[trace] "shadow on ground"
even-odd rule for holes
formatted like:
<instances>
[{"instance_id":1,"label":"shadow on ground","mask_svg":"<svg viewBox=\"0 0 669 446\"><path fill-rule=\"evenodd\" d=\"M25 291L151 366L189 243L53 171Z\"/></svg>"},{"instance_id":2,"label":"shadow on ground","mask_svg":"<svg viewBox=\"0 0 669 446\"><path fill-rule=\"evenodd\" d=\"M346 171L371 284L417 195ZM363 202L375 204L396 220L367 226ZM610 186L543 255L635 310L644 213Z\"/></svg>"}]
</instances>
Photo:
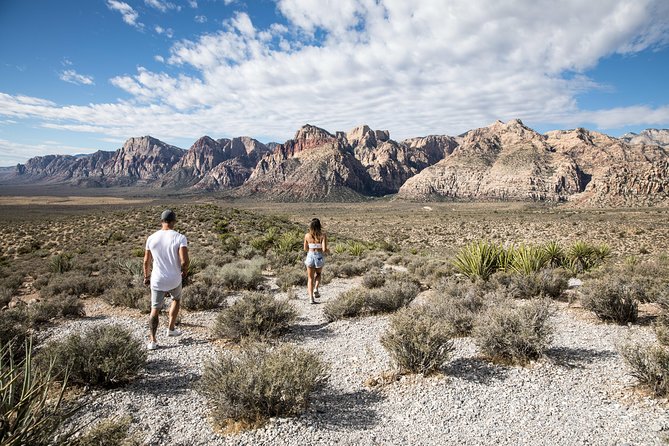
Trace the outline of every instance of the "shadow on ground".
<instances>
[{"instance_id":1,"label":"shadow on ground","mask_svg":"<svg viewBox=\"0 0 669 446\"><path fill-rule=\"evenodd\" d=\"M586 365L591 364L597 361L605 360L612 357L617 356L617 353L609 350L599 350L587 348L553 347L546 350L545 354L548 358L551 361L557 365L568 368L585 368Z\"/></svg>"},{"instance_id":2,"label":"shadow on ground","mask_svg":"<svg viewBox=\"0 0 669 446\"><path fill-rule=\"evenodd\" d=\"M292 327L288 335L288 336L297 340L302 340L306 338L317 339L326 339L334 336L333 331L328 327L329 323L323 322L322 323L304 324L298 324Z\"/></svg>"},{"instance_id":3,"label":"shadow on ground","mask_svg":"<svg viewBox=\"0 0 669 446\"><path fill-rule=\"evenodd\" d=\"M506 368L498 365L491 364L482 359L476 358L459 358L450 362L443 370L445 374L472 382L484 384L489 384L495 381L500 381L506 379L508 373Z\"/></svg>"},{"instance_id":4,"label":"shadow on ground","mask_svg":"<svg viewBox=\"0 0 669 446\"><path fill-rule=\"evenodd\" d=\"M200 379L201 375L190 372L186 372L171 360L161 359L154 360L149 359L146 366L146 373L143 379L133 382L128 388L128 390L144 394L148 393L157 396L173 396L184 393L192 389L193 383Z\"/></svg>"},{"instance_id":5,"label":"shadow on ground","mask_svg":"<svg viewBox=\"0 0 669 446\"><path fill-rule=\"evenodd\" d=\"M364 389L353 392L343 393L333 388L326 388L324 393L314 397L310 411L306 416L319 428L333 430L367 430L378 424L380 420L374 406L384 399L378 392Z\"/></svg>"}]
</instances>

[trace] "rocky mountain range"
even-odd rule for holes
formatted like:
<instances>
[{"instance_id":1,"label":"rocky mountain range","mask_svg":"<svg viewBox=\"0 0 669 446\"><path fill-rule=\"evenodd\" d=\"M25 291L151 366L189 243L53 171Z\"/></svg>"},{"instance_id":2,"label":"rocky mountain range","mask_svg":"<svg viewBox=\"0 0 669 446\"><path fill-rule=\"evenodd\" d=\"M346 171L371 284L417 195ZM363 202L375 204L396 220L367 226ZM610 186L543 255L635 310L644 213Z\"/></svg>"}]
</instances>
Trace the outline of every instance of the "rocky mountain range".
<instances>
[{"instance_id":1,"label":"rocky mountain range","mask_svg":"<svg viewBox=\"0 0 669 446\"><path fill-rule=\"evenodd\" d=\"M252 197L269 200L348 201L395 194L399 198L424 201L439 200L513 200L579 203L600 206L668 204L669 200L669 130L651 129L617 138L585 129L559 130L541 134L527 127L519 119L505 123L498 121L486 127L475 129L458 136L434 135L394 141L387 130L373 130L364 124L347 132L332 132L307 124L284 144L264 144L250 137L214 139L208 136L201 137L186 151L149 136L130 138L115 152L99 151L85 156L51 155L33 158L11 170L0 171L0 184L66 184L83 187L133 186L192 192L219 192L235 197Z\"/></svg>"}]
</instances>

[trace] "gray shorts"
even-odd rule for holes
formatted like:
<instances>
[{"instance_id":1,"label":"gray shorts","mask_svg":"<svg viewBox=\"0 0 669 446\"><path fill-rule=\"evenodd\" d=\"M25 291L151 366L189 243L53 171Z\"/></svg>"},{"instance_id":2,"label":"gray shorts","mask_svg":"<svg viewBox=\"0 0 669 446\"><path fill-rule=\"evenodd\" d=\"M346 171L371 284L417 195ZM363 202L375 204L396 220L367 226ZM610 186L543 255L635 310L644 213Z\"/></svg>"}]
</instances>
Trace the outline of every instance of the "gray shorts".
<instances>
[{"instance_id":1,"label":"gray shorts","mask_svg":"<svg viewBox=\"0 0 669 446\"><path fill-rule=\"evenodd\" d=\"M319 251L310 251L307 255L305 262L304 262L307 267L316 268L322 268L324 265L324 260L323 253Z\"/></svg>"},{"instance_id":2,"label":"gray shorts","mask_svg":"<svg viewBox=\"0 0 669 446\"><path fill-rule=\"evenodd\" d=\"M182 292L182 285L180 285L172 290L167 291L163 291L151 289L151 308L162 308L165 296L169 294L173 300L180 300Z\"/></svg>"}]
</instances>

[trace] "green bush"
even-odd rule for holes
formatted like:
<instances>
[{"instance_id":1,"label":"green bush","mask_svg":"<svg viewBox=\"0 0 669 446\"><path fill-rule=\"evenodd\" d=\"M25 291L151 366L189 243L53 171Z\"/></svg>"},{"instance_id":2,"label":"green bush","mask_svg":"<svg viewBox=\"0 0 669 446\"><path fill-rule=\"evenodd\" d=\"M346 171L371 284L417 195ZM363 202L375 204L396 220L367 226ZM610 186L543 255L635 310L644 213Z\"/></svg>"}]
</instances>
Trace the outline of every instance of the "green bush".
<instances>
[{"instance_id":1,"label":"green bush","mask_svg":"<svg viewBox=\"0 0 669 446\"><path fill-rule=\"evenodd\" d=\"M147 287L134 286L130 286L123 283L119 283L115 286L114 286L103 295L104 300L111 305L144 310L150 305L150 291Z\"/></svg>"},{"instance_id":2,"label":"green bush","mask_svg":"<svg viewBox=\"0 0 669 446\"><path fill-rule=\"evenodd\" d=\"M358 257L362 256L366 249L366 247L363 243L357 242L352 242L349 242L347 249L348 253L353 256Z\"/></svg>"},{"instance_id":3,"label":"green bush","mask_svg":"<svg viewBox=\"0 0 669 446\"><path fill-rule=\"evenodd\" d=\"M72 334L63 339L50 342L41 352L42 364L54 364L55 370L69 370L69 382L76 384L106 387L112 387L129 381L134 378L145 365L147 354L142 342L135 338L129 330L117 325L105 325L88 328L79 333Z\"/></svg>"},{"instance_id":4,"label":"green bush","mask_svg":"<svg viewBox=\"0 0 669 446\"><path fill-rule=\"evenodd\" d=\"M272 295L256 292L245 294L231 305L220 312L216 320L213 330L215 336L239 342L242 338L264 338L277 337L288 330L297 317L297 313L293 306L286 301L276 300Z\"/></svg>"},{"instance_id":5,"label":"green bush","mask_svg":"<svg viewBox=\"0 0 669 446\"><path fill-rule=\"evenodd\" d=\"M233 355L220 354L217 359L206 364L199 389L210 400L214 420L218 425L223 427L234 422L244 422L251 425L256 425L271 417L282 417L299 415L307 408L311 393L326 380L326 368L316 355L294 346L288 345L273 349L264 345L250 345Z\"/></svg>"},{"instance_id":6,"label":"green bush","mask_svg":"<svg viewBox=\"0 0 669 446\"><path fill-rule=\"evenodd\" d=\"M514 248L512 257L510 270L523 275L530 275L535 273L544 268L548 263L549 259L545 247L524 245Z\"/></svg>"},{"instance_id":7,"label":"green bush","mask_svg":"<svg viewBox=\"0 0 669 446\"><path fill-rule=\"evenodd\" d=\"M472 333L475 342L483 354L494 360L511 363L524 364L541 356L550 343L553 329L548 320L551 313L551 302L547 299L537 299L528 302L524 305L514 306L510 304L491 306L478 317Z\"/></svg>"},{"instance_id":8,"label":"green bush","mask_svg":"<svg viewBox=\"0 0 669 446\"><path fill-rule=\"evenodd\" d=\"M223 307L227 305L226 294L224 290L220 287L215 285L207 285L201 282L197 282L183 289L181 300L181 306L187 310L192 311L196 311L216 309Z\"/></svg>"},{"instance_id":9,"label":"green bush","mask_svg":"<svg viewBox=\"0 0 669 446\"><path fill-rule=\"evenodd\" d=\"M401 373L420 373L427 374L437 371L443 367L454 347L451 339L452 333L449 325L435 314L432 310L424 306L405 308L391 316L388 329L382 336L380 341Z\"/></svg>"},{"instance_id":10,"label":"green bush","mask_svg":"<svg viewBox=\"0 0 669 446\"><path fill-rule=\"evenodd\" d=\"M76 271L72 271L67 273L52 275L47 285L40 289L40 297L47 298L63 294L80 297L85 294L95 296L101 295L112 283L108 278L99 276L88 276Z\"/></svg>"},{"instance_id":11,"label":"green bush","mask_svg":"<svg viewBox=\"0 0 669 446\"><path fill-rule=\"evenodd\" d=\"M653 393L658 396L665 396L669 395L669 352L665 347L657 346L646 346L628 344L618 347L623 358L631 369L631 375L638 379L641 384L648 386Z\"/></svg>"},{"instance_id":12,"label":"green bush","mask_svg":"<svg viewBox=\"0 0 669 446\"><path fill-rule=\"evenodd\" d=\"M61 253L62 254L57 254L51 257L49 264L50 271L53 273L60 274L71 270L73 265L72 258L73 257L71 254Z\"/></svg>"},{"instance_id":13,"label":"green bush","mask_svg":"<svg viewBox=\"0 0 669 446\"><path fill-rule=\"evenodd\" d=\"M0 286L0 309L8 305L11 300L13 295L13 291L10 289L6 287L2 286Z\"/></svg>"},{"instance_id":14,"label":"green bush","mask_svg":"<svg viewBox=\"0 0 669 446\"><path fill-rule=\"evenodd\" d=\"M504 249L491 243L482 241L479 241L468 244L459 251L453 262L453 266L461 273L473 280L478 279L486 280L500 268L500 254Z\"/></svg>"},{"instance_id":15,"label":"green bush","mask_svg":"<svg viewBox=\"0 0 669 446\"><path fill-rule=\"evenodd\" d=\"M597 246L591 245L582 241L576 241L567 251L566 258L564 262L564 267L574 274L577 274L588 271L602 264L604 260L610 256L611 252L610 248L605 244Z\"/></svg>"},{"instance_id":16,"label":"green bush","mask_svg":"<svg viewBox=\"0 0 669 446\"><path fill-rule=\"evenodd\" d=\"M57 369L51 366L40 371L35 369L32 364L32 347L30 341L24 344L3 345L0 351L0 418L0 444L10 446L33 445L45 445L52 444L54 434L65 420L73 415L74 410L63 410L62 402L65 385L64 383L54 395L53 390L54 376ZM19 355L13 350L17 348L24 349L23 353ZM66 382L68 375L63 375L60 379ZM23 358L17 361L16 357Z\"/></svg>"},{"instance_id":17,"label":"green bush","mask_svg":"<svg viewBox=\"0 0 669 446\"><path fill-rule=\"evenodd\" d=\"M638 301L643 300L644 290L634 282L630 282L623 278L605 278L601 279L596 279L586 282L581 288L582 295L581 300L583 307L593 312L602 320L607 321L612 321L621 324L636 321L638 316Z\"/></svg>"},{"instance_id":18,"label":"green bush","mask_svg":"<svg viewBox=\"0 0 669 446\"><path fill-rule=\"evenodd\" d=\"M28 338L29 332L29 325L28 316L26 310L21 308L8 309L0 312L0 348L5 348L10 344L17 346L23 346ZM22 356L23 352L20 348L14 348L11 350L14 355Z\"/></svg>"},{"instance_id":19,"label":"green bush","mask_svg":"<svg viewBox=\"0 0 669 446\"><path fill-rule=\"evenodd\" d=\"M329 268L330 272L336 277L351 277L358 276L362 274L368 270L368 266L364 262L356 261L350 261L342 263L333 263Z\"/></svg>"},{"instance_id":20,"label":"green bush","mask_svg":"<svg viewBox=\"0 0 669 446\"><path fill-rule=\"evenodd\" d=\"M553 268L559 267L564 264L565 258L565 254L563 249L558 242L554 241L550 241L543 246L547 262L547 266Z\"/></svg>"}]
</instances>

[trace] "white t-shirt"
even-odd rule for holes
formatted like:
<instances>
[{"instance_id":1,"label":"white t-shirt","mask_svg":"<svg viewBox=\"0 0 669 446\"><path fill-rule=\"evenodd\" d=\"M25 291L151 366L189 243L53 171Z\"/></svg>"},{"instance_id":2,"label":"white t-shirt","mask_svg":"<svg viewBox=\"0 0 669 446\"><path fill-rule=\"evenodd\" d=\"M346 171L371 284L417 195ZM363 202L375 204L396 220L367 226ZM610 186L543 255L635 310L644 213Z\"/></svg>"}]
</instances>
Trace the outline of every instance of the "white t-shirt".
<instances>
[{"instance_id":1,"label":"white t-shirt","mask_svg":"<svg viewBox=\"0 0 669 446\"><path fill-rule=\"evenodd\" d=\"M187 240L185 236L171 229L169 230L160 230L148 237L145 249L151 251L153 259L151 278L151 288L155 290L164 291L169 291L178 287L181 283L182 278L181 271L181 262L179 256L179 249L182 247L187 247Z\"/></svg>"}]
</instances>

